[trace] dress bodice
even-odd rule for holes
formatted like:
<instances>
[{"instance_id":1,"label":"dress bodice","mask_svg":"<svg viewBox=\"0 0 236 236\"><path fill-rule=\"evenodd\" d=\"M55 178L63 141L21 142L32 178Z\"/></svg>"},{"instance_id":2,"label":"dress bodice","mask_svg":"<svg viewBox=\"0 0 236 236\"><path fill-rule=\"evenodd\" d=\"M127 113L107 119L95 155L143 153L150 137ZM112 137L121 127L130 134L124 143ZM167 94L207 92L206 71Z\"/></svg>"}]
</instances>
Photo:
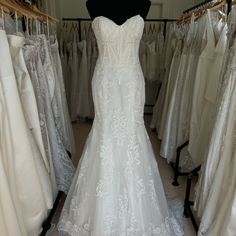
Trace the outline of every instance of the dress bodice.
<instances>
[{"instance_id":1,"label":"dress bodice","mask_svg":"<svg viewBox=\"0 0 236 236\"><path fill-rule=\"evenodd\" d=\"M139 45L143 32L144 22L143 18L139 15L136 15L126 20L121 26L117 24L108 18L103 16L99 16L94 19L92 23L93 30L95 34L97 41L99 52L98 62L99 62L107 66L110 65L114 66L122 64L131 65L139 63L139 59L138 55Z\"/></svg>"}]
</instances>

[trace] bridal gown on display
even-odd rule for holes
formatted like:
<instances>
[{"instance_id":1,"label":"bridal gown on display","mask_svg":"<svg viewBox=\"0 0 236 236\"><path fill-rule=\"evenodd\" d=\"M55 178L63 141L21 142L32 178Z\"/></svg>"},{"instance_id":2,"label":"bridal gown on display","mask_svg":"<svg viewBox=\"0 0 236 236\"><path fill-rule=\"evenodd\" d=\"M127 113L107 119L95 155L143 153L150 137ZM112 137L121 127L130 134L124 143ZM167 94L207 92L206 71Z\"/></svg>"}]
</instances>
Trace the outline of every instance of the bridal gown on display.
<instances>
[{"instance_id":1,"label":"bridal gown on display","mask_svg":"<svg viewBox=\"0 0 236 236\"><path fill-rule=\"evenodd\" d=\"M58 226L61 235L80 236L126 236L130 235L141 236L162 236L183 235L182 229L168 207L156 160L144 125L143 114L145 98L145 84L143 74L138 57L139 45L145 23L139 14L126 20L122 25L118 25L108 18L101 16L97 17L93 20L92 25L98 44L99 54L92 82L93 96L95 108L95 117L92 129L86 142L83 154L66 200Z\"/></svg>"}]
</instances>

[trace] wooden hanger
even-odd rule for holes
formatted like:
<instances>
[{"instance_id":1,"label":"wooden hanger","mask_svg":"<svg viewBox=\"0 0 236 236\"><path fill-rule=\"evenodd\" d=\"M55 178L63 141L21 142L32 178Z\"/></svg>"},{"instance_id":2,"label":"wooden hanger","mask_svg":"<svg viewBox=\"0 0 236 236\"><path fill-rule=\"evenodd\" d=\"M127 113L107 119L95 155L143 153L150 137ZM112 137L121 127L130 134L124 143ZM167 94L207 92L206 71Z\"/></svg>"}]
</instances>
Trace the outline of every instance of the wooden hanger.
<instances>
[{"instance_id":1,"label":"wooden hanger","mask_svg":"<svg viewBox=\"0 0 236 236\"><path fill-rule=\"evenodd\" d=\"M217 4L209 9L213 10L216 10L223 7L227 4L227 1L225 0L223 1L218 4Z\"/></svg>"},{"instance_id":2,"label":"wooden hanger","mask_svg":"<svg viewBox=\"0 0 236 236\"><path fill-rule=\"evenodd\" d=\"M35 13L28 8L25 7L20 1L16 0L4 0L6 1L10 2L8 3L11 4L16 7L26 15L24 16L28 16L30 18L34 19L38 17L40 17L35 14Z\"/></svg>"},{"instance_id":3,"label":"wooden hanger","mask_svg":"<svg viewBox=\"0 0 236 236\"><path fill-rule=\"evenodd\" d=\"M221 8L227 4L226 0L224 0L218 3L212 4L214 5L210 4L204 5L204 8L199 9L196 11L191 14L193 14L197 17L195 19L196 21L200 18L206 13L208 9L216 10L217 9ZM185 19L181 19L176 23L179 24L188 23L191 19L191 15L187 15L187 16L183 18Z\"/></svg>"},{"instance_id":4,"label":"wooden hanger","mask_svg":"<svg viewBox=\"0 0 236 236\"><path fill-rule=\"evenodd\" d=\"M38 20L42 20L40 21L44 20L42 16L43 15L38 14L31 9L26 5L24 5L21 1L17 0L9 0L7 1L11 1L13 5L14 4L16 5L24 11L28 13L28 15L29 15L33 16L31 17L35 19L36 17Z\"/></svg>"},{"instance_id":5,"label":"wooden hanger","mask_svg":"<svg viewBox=\"0 0 236 236\"><path fill-rule=\"evenodd\" d=\"M59 20L47 14L40 11L36 6L37 5L33 5L33 7L29 9L32 9L33 11L33 12L37 13L42 16L46 18L44 19L47 19L52 22L57 22L58 24Z\"/></svg>"},{"instance_id":6,"label":"wooden hanger","mask_svg":"<svg viewBox=\"0 0 236 236\"><path fill-rule=\"evenodd\" d=\"M206 6L202 9L200 9L190 14L194 14L196 18L195 17L195 21L196 21L200 18L206 13L208 9L215 10L219 9L223 7L228 3L226 2L228 1L224 0L218 3L216 3L212 5L207 4L207 6ZM180 18L177 22L178 25L181 24L189 23L191 20L191 15L188 14L186 17L186 15L182 15L184 16ZM236 3L236 0L235 1Z\"/></svg>"},{"instance_id":7,"label":"wooden hanger","mask_svg":"<svg viewBox=\"0 0 236 236\"><path fill-rule=\"evenodd\" d=\"M25 12L22 12L21 9L20 9L17 7L8 2L9 1L4 0L0 0L0 6L1 6L3 7L5 12L9 11L8 12L8 13L13 12L17 12L19 16L24 16L25 14Z\"/></svg>"},{"instance_id":8,"label":"wooden hanger","mask_svg":"<svg viewBox=\"0 0 236 236\"><path fill-rule=\"evenodd\" d=\"M191 18L192 14L196 14L195 15L199 14L199 12L200 12L207 8L208 7L212 6L212 5L211 1L210 3L208 3L199 7L196 9L192 11L191 11L188 13L183 14L183 15L180 19L181 22L181 19L186 19Z\"/></svg>"},{"instance_id":9,"label":"wooden hanger","mask_svg":"<svg viewBox=\"0 0 236 236\"><path fill-rule=\"evenodd\" d=\"M30 19L32 20L37 19L42 22L44 22L44 23L48 21L55 22L59 22L59 20L42 12L35 6L30 7L23 5L20 1L16 0L0 0L0 6L2 6L12 12L17 12L19 16L26 16Z\"/></svg>"},{"instance_id":10,"label":"wooden hanger","mask_svg":"<svg viewBox=\"0 0 236 236\"><path fill-rule=\"evenodd\" d=\"M4 12L8 14L10 14L10 13L9 9L5 7L0 4L1 11L2 9L3 11Z\"/></svg>"},{"instance_id":11,"label":"wooden hanger","mask_svg":"<svg viewBox=\"0 0 236 236\"><path fill-rule=\"evenodd\" d=\"M225 0L221 2L217 4L216 4L213 6L204 10L203 12L200 12L196 19L197 20L202 17L206 13L208 9L211 10L217 10L221 9L226 6L227 2L226 0ZM221 18L225 17L219 10L218 12L218 16Z\"/></svg>"}]
</instances>

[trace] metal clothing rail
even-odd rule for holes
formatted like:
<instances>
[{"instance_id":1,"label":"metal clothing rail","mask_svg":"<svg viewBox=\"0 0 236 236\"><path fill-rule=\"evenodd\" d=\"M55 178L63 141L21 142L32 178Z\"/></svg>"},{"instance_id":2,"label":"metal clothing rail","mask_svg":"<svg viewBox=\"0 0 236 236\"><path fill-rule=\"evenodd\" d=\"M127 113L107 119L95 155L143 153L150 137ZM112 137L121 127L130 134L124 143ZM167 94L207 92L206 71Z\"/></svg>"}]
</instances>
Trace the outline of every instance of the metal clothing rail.
<instances>
[{"instance_id":1,"label":"metal clothing rail","mask_svg":"<svg viewBox=\"0 0 236 236\"><path fill-rule=\"evenodd\" d=\"M195 6L188 9L184 11L183 10L183 14L193 11L193 10L205 5L209 3L213 2L213 0L206 0L201 3L196 5ZM226 0L227 4L227 13L228 15L231 11L232 7L232 0Z\"/></svg>"},{"instance_id":2,"label":"metal clothing rail","mask_svg":"<svg viewBox=\"0 0 236 236\"><path fill-rule=\"evenodd\" d=\"M184 148L189 144L189 141L186 142L182 145L177 148L176 153L176 159L175 163L171 162L171 165L174 171L174 183L173 181L172 185L177 186L179 186L178 179L179 176L185 176L189 174L189 172L180 172L179 169L179 165L181 152L183 149Z\"/></svg>"},{"instance_id":3,"label":"metal clothing rail","mask_svg":"<svg viewBox=\"0 0 236 236\"><path fill-rule=\"evenodd\" d=\"M192 7L184 11L183 10L183 14L190 12L196 9L209 3L213 1L214 0L207 0L203 1L203 2Z\"/></svg>"},{"instance_id":4,"label":"metal clothing rail","mask_svg":"<svg viewBox=\"0 0 236 236\"><path fill-rule=\"evenodd\" d=\"M55 200L52 208L49 214L45 220L42 225L42 231L39 236L46 236L47 232L48 232L52 225L52 220L54 216L56 211L57 211L59 205L64 193L62 191L58 191L57 196ZM71 160L71 153L67 151L68 154Z\"/></svg>"},{"instance_id":5,"label":"metal clothing rail","mask_svg":"<svg viewBox=\"0 0 236 236\"><path fill-rule=\"evenodd\" d=\"M232 8L232 0L227 0L227 14L229 14L231 12Z\"/></svg>"},{"instance_id":6,"label":"metal clothing rail","mask_svg":"<svg viewBox=\"0 0 236 236\"><path fill-rule=\"evenodd\" d=\"M92 21L92 19L90 18L62 18L62 21L77 21L79 24L79 38L81 41L82 36L81 38L81 22L84 21ZM164 38L166 34L167 24L169 22L173 22L177 20L175 19L146 19L143 21L148 22L164 22Z\"/></svg>"},{"instance_id":7,"label":"metal clothing rail","mask_svg":"<svg viewBox=\"0 0 236 236\"><path fill-rule=\"evenodd\" d=\"M59 191L56 199L53 206L52 211L51 209L50 213L47 218L43 223L42 228L42 233L41 231L40 236L45 236L47 232L51 227L52 224L51 223L54 215L57 209L61 199L63 195L63 192Z\"/></svg>"},{"instance_id":8,"label":"metal clothing rail","mask_svg":"<svg viewBox=\"0 0 236 236\"><path fill-rule=\"evenodd\" d=\"M191 217L190 218L196 233L198 232L199 227L193 213L191 208L194 204L194 202L190 200L190 198L192 182L194 176L198 176L198 172L200 171L201 167L202 166L199 166L192 170L188 176L187 181L186 191L184 205L184 216L187 218Z\"/></svg>"}]
</instances>

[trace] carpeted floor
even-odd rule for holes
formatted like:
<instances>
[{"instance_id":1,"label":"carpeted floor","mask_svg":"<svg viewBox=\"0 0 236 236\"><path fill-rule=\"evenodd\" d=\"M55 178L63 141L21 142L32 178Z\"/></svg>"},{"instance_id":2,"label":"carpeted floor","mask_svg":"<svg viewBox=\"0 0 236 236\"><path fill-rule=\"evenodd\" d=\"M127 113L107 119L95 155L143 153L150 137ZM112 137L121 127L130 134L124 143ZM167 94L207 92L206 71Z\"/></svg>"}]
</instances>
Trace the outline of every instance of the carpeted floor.
<instances>
[{"instance_id":1,"label":"carpeted floor","mask_svg":"<svg viewBox=\"0 0 236 236\"><path fill-rule=\"evenodd\" d=\"M156 133L152 132L149 127L150 120L151 116L145 116L146 126L147 130L149 134L158 163L159 169L162 179L165 191L167 195L178 200L182 202L184 201L185 192L186 188L186 177L180 177L179 180L180 186L176 187L172 185L173 174L173 170L167 163L165 159L159 156L160 142L157 138ZM88 134L92 126L92 122L81 122L79 123L73 124L73 128L75 137L77 152L76 156L72 159L76 167L79 160ZM58 236L59 234L56 229L56 225L60 216L60 213L64 203L65 197L63 197L60 202L59 206L53 218L52 223L52 228L48 231L47 236ZM196 234L191 223L190 219L184 219L184 228L185 236L195 236Z\"/></svg>"}]
</instances>

